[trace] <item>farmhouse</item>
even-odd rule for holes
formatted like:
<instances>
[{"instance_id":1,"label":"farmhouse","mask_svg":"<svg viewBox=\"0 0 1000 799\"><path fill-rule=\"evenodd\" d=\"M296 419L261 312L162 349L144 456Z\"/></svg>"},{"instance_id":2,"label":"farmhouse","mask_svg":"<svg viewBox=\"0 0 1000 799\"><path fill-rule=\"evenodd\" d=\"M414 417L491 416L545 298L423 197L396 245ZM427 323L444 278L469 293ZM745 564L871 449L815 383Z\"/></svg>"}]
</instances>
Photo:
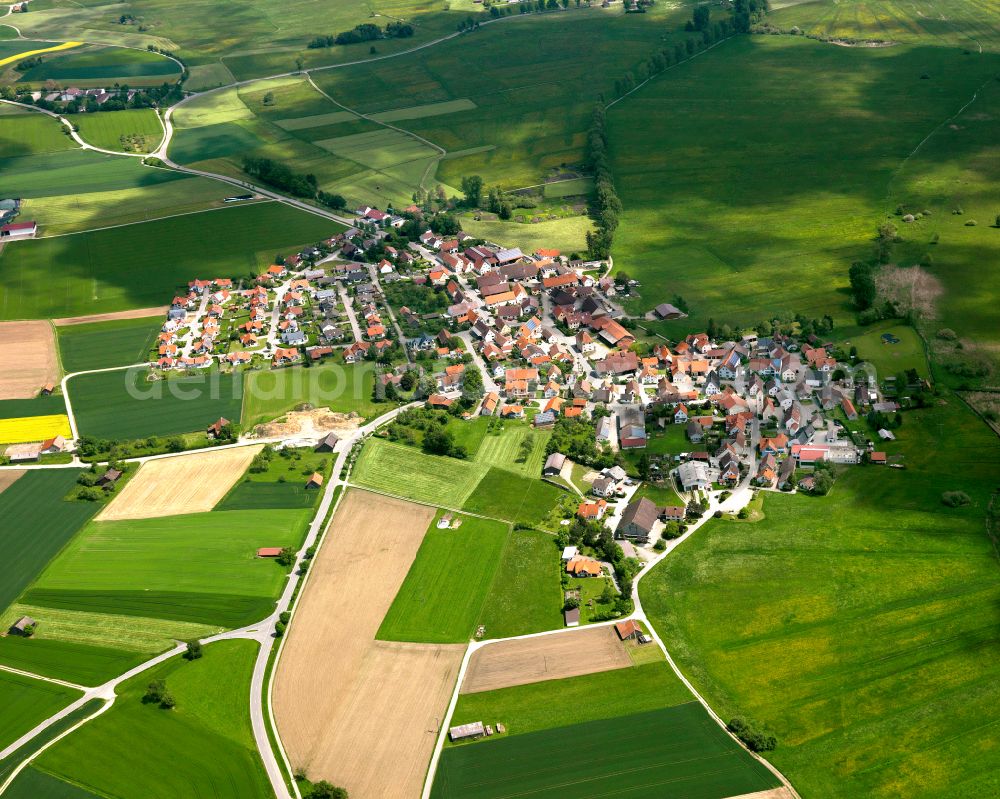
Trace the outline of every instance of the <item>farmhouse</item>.
<instances>
[{"instance_id":1,"label":"farmhouse","mask_svg":"<svg viewBox=\"0 0 1000 799\"><path fill-rule=\"evenodd\" d=\"M592 558L581 556L577 556L566 563L566 572L577 577L599 577L602 573L602 566L600 562Z\"/></svg>"},{"instance_id":2,"label":"farmhouse","mask_svg":"<svg viewBox=\"0 0 1000 799\"><path fill-rule=\"evenodd\" d=\"M588 520L596 520L602 518L607 508L607 502L602 499L595 501L584 501L579 504L577 514L581 519Z\"/></svg>"},{"instance_id":3,"label":"farmhouse","mask_svg":"<svg viewBox=\"0 0 1000 799\"><path fill-rule=\"evenodd\" d=\"M620 537L644 541L648 541L659 515L659 511L656 505L648 498L644 497L628 504L622 515L617 531Z\"/></svg>"}]
</instances>

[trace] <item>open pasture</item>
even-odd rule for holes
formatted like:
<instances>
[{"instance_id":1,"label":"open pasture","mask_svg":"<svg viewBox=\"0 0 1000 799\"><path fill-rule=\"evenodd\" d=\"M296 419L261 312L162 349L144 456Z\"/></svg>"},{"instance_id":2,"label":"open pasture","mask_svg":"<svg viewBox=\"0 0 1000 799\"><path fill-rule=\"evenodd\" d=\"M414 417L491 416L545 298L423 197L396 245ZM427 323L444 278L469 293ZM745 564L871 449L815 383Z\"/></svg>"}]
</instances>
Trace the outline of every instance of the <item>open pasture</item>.
<instances>
[{"instance_id":1,"label":"open pasture","mask_svg":"<svg viewBox=\"0 0 1000 799\"><path fill-rule=\"evenodd\" d=\"M374 641L376 633L415 556L435 511L409 503L353 490L344 497L313 564L277 666L273 700L277 725L293 767L304 769L312 780L327 779L359 796L408 796L418 794L461 659L464 647Z\"/></svg>"},{"instance_id":2,"label":"open pasture","mask_svg":"<svg viewBox=\"0 0 1000 799\"><path fill-rule=\"evenodd\" d=\"M461 522L459 529L438 529L437 524L440 513L425 534L414 561L378 631L377 637L384 640L442 643L463 643L472 638L482 607L487 600L509 535L509 527L504 523L456 515L452 518Z\"/></svg>"},{"instance_id":3,"label":"open pasture","mask_svg":"<svg viewBox=\"0 0 1000 799\"><path fill-rule=\"evenodd\" d=\"M62 436L68 438L72 435L68 418L65 414L54 415L0 419L0 443L41 442L57 436Z\"/></svg>"},{"instance_id":4,"label":"open pasture","mask_svg":"<svg viewBox=\"0 0 1000 799\"><path fill-rule=\"evenodd\" d=\"M696 701L621 717L572 724L562 727L449 748L443 752L432 792L433 799L500 799L529 795L559 795L568 790L591 796L625 795L639 799L659 799L666 795L700 799L720 799L772 788L779 784L774 776L729 738ZM587 752L587 757L567 758L566 751Z\"/></svg>"},{"instance_id":5,"label":"open pasture","mask_svg":"<svg viewBox=\"0 0 1000 799\"><path fill-rule=\"evenodd\" d=\"M163 137L163 128L154 109L129 109L120 111L90 114L78 124L81 137L88 143L94 146L115 151L143 153L151 152L156 149Z\"/></svg>"},{"instance_id":6,"label":"open pasture","mask_svg":"<svg viewBox=\"0 0 1000 799\"><path fill-rule=\"evenodd\" d=\"M528 253L545 248L558 249L568 256L575 252L583 254L586 250L586 233L594 228L588 216L581 215L532 223L527 223L499 220L484 220L478 221L468 216L463 216L462 221L463 229L474 237L502 243L508 246L516 246Z\"/></svg>"},{"instance_id":7,"label":"open pasture","mask_svg":"<svg viewBox=\"0 0 1000 799\"><path fill-rule=\"evenodd\" d=\"M96 517L96 521L111 521L173 516L211 511L243 474L254 457L263 449L263 444L213 451L206 451L152 460L143 464L132 479Z\"/></svg>"},{"instance_id":8,"label":"open pasture","mask_svg":"<svg viewBox=\"0 0 1000 799\"><path fill-rule=\"evenodd\" d=\"M134 799L173 799L179 796L203 795L221 799L271 796L269 784L253 741L247 697L258 646L255 641L221 641L205 647L203 658L191 662L175 657L136 677L118 688L118 698L111 709L43 753L32 767L98 794ZM177 705L170 713L141 700L149 681L163 678Z\"/></svg>"},{"instance_id":9,"label":"open pasture","mask_svg":"<svg viewBox=\"0 0 1000 799\"><path fill-rule=\"evenodd\" d=\"M246 606L263 615L286 581L286 571L272 560L255 557L259 546L296 547L301 543L310 514L309 510L257 510L201 513L159 518L91 522L49 565L25 597L31 602L45 597L58 606L60 594L81 610L124 613L126 605L133 614L228 625L234 621L234 612ZM112 611L114 600L124 607Z\"/></svg>"},{"instance_id":10,"label":"open pasture","mask_svg":"<svg viewBox=\"0 0 1000 799\"><path fill-rule=\"evenodd\" d=\"M372 437L366 444L352 471L352 481L360 486L371 488L429 504L438 504L450 508L461 508L488 470L484 465L445 457L426 455L414 448Z\"/></svg>"},{"instance_id":11,"label":"open pasture","mask_svg":"<svg viewBox=\"0 0 1000 799\"><path fill-rule=\"evenodd\" d=\"M46 321L0 323L0 400L17 399L28 399L36 396L45 385L58 383L59 368L52 325Z\"/></svg>"},{"instance_id":12,"label":"open pasture","mask_svg":"<svg viewBox=\"0 0 1000 799\"><path fill-rule=\"evenodd\" d=\"M0 750L5 748L46 718L61 709L80 696L78 691L64 686L25 677L8 672L0 671L0 704L5 709L0 718Z\"/></svg>"},{"instance_id":13,"label":"open pasture","mask_svg":"<svg viewBox=\"0 0 1000 799\"><path fill-rule=\"evenodd\" d=\"M923 799L945 795L978 796L991 792L1000 763L999 751L989 744L991 719L1000 700L997 561L984 519L1000 477L1000 443L954 396L945 395L944 404L907 414L898 439L884 448L908 466L900 471L870 466L846 470L826 499L767 494L763 520L753 524L713 521L650 573L639 585L643 606L681 669L724 719L741 713L769 726L780 742L771 759L804 795L839 797L903 795ZM944 490L963 490L971 499L969 506L949 509L940 499Z\"/></svg>"},{"instance_id":14,"label":"open pasture","mask_svg":"<svg viewBox=\"0 0 1000 799\"><path fill-rule=\"evenodd\" d=\"M341 225L280 203L267 202L184 215L54 238L24 241L5 246L0 256L0 316L7 318L51 318L158 306L173 296L177 286L204 274L210 264L212 275L235 276L256 274L272 262L276 253L296 251L300 247L327 237L341 229ZM57 273L51 271L52 262L61 265Z\"/></svg>"},{"instance_id":15,"label":"open pasture","mask_svg":"<svg viewBox=\"0 0 1000 799\"><path fill-rule=\"evenodd\" d=\"M516 524L542 525L564 492L555 486L536 477L529 478L501 468L491 467L462 506L462 510L495 518L504 519Z\"/></svg>"},{"instance_id":16,"label":"open pasture","mask_svg":"<svg viewBox=\"0 0 1000 799\"><path fill-rule=\"evenodd\" d=\"M67 373L141 363L147 358L165 319L166 308L150 309L156 315L134 318L55 325L62 364Z\"/></svg>"},{"instance_id":17,"label":"open pasture","mask_svg":"<svg viewBox=\"0 0 1000 799\"><path fill-rule=\"evenodd\" d=\"M66 151L76 146L61 124L56 120L37 112L17 109L9 111L0 116L0 160Z\"/></svg>"},{"instance_id":18,"label":"open pasture","mask_svg":"<svg viewBox=\"0 0 1000 799\"><path fill-rule=\"evenodd\" d=\"M243 422L247 430L258 424L271 421L303 404L307 404L315 408L328 408L335 413L356 413L367 419L377 415L385 406L378 406L372 401L375 373L373 365L369 363L350 364L330 363L307 368L295 367L277 370L255 370L246 374L243 409Z\"/></svg>"},{"instance_id":19,"label":"open pasture","mask_svg":"<svg viewBox=\"0 0 1000 799\"><path fill-rule=\"evenodd\" d=\"M182 378L173 378L152 382L146 381L147 369L141 368L79 375L67 381L67 389L81 435L112 440L128 440L150 436L167 436L204 430L221 416L237 423L240 419L243 385L239 375L210 372Z\"/></svg>"},{"instance_id":20,"label":"open pasture","mask_svg":"<svg viewBox=\"0 0 1000 799\"><path fill-rule=\"evenodd\" d=\"M1000 64L992 55L972 58L957 50L924 47L844 48L795 37L756 36L733 39L689 63L665 73L609 110L608 125L613 171L625 211L615 239L615 266L639 281L641 298L628 304L638 314L680 294L692 308L686 329L705 324L710 316L718 322L755 323L770 313L782 311L843 319L847 314L847 268L853 260L872 255L874 229L888 209L886 197L896 172L924 137L958 111ZM755 157L746 157L750 141Z\"/></svg>"},{"instance_id":21,"label":"open pasture","mask_svg":"<svg viewBox=\"0 0 1000 799\"><path fill-rule=\"evenodd\" d=\"M572 677L631 666L631 660L612 625L575 629L543 636L506 640L487 644L473 653L461 689L462 694L474 693L542 681Z\"/></svg>"},{"instance_id":22,"label":"open pasture","mask_svg":"<svg viewBox=\"0 0 1000 799\"><path fill-rule=\"evenodd\" d=\"M74 469L51 469L28 471L0 493L0 516L3 520L0 530L0 546L6 554L0 564L0 609L7 607L98 509L93 503L69 502L61 500L73 487L80 472Z\"/></svg>"}]
</instances>

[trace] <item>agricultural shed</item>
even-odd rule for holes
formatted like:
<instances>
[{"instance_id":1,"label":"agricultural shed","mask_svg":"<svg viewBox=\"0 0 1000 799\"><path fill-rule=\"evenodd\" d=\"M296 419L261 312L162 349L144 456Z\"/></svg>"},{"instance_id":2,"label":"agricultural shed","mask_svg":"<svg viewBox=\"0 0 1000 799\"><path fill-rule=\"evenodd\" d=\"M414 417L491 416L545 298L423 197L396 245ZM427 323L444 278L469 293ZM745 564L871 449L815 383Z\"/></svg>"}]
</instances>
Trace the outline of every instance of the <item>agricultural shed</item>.
<instances>
[{"instance_id":1,"label":"agricultural shed","mask_svg":"<svg viewBox=\"0 0 1000 799\"><path fill-rule=\"evenodd\" d=\"M41 451L41 445L37 444L28 444L12 445L7 448L5 453L11 462L16 462L37 460Z\"/></svg>"},{"instance_id":2,"label":"agricultural shed","mask_svg":"<svg viewBox=\"0 0 1000 799\"><path fill-rule=\"evenodd\" d=\"M262 547L257 550L257 557L263 558L272 557L277 557L281 555L282 549L279 547Z\"/></svg>"},{"instance_id":3,"label":"agricultural shed","mask_svg":"<svg viewBox=\"0 0 1000 799\"><path fill-rule=\"evenodd\" d=\"M547 457L543 469L543 475L547 476L558 475L562 470L565 464L566 456L558 452L554 452Z\"/></svg>"},{"instance_id":4,"label":"agricultural shed","mask_svg":"<svg viewBox=\"0 0 1000 799\"><path fill-rule=\"evenodd\" d=\"M449 737L451 741L465 740L479 738L485 736L485 729L482 721L477 721L452 727L449 731Z\"/></svg>"},{"instance_id":5,"label":"agricultural shed","mask_svg":"<svg viewBox=\"0 0 1000 799\"><path fill-rule=\"evenodd\" d=\"M336 434L331 432L326 435L315 447L315 451L320 452L333 452L339 442L339 438Z\"/></svg>"},{"instance_id":6,"label":"agricultural shed","mask_svg":"<svg viewBox=\"0 0 1000 799\"><path fill-rule=\"evenodd\" d=\"M37 623L31 616L22 616L9 628L14 632L21 635L25 635L28 628L33 628Z\"/></svg>"},{"instance_id":7,"label":"agricultural shed","mask_svg":"<svg viewBox=\"0 0 1000 799\"><path fill-rule=\"evenodd\" d=\"M577 627L580 623L580 612L579 608L571 608L564 611L564 621L566 627Z\"/></svg>"},{"instance_id":8,"label":"agricultural shed","mask_svg":"<svg viewBox=\"0 0 1000 799\"><path fill-rule=\"evenodd\" d=\"M615 623L615 630L622 641L638 637L642 632L637 623L633 619Z\"/></svg>"},{"instance_id":9,"label":"agricultural shed","mask_svg":"<svg viewBox=\"0 0 1000 799\"><path fill-rule=\"evenodd\" d=\"M314 472L306 484L306 489L319 489L323 484L324 480L323 475L317 472Z\"/></svg>"},{"instance_id":10,"label":"agricultural shed","mask_svg":"<svg viewBox=\"0 0 1000 799\"><path fill-rule=\"evenodd\" d=\"M109 468L105 472L98 480L98 485L104 486L107 485L112 485L118 481L123 474L120 470Z\"/></svg>"}]
</instances>

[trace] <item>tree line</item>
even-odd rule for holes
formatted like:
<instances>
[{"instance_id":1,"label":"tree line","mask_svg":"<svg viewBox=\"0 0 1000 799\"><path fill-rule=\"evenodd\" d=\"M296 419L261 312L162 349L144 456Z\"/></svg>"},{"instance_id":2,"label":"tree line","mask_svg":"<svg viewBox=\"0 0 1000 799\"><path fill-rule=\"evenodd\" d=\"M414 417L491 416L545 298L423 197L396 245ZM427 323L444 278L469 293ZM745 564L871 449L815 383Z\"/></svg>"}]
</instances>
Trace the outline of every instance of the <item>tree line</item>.
<instances>
[{"instance_id":1,"label":"tree line","mask_svg":"<svg viewBox=\"0 0 1000 799\"><path fill-rule=\"evenodd\" d=\"M257 157L245 157L243 164L243 172L269 185L298 197L317 200L320 204L333 209L344 209L347 205L346 199L341 195L326 192L318 189L318 181L315 175L295 173L285 164L267 158Z\"/></svg>"},{"instance_id":2,"label":"tree line","mask_svg":"<svg viewBox=\"0 0 1000 799\"><path fill-rule=\"evenodd\" d=\"M591 213L595 223L595 230L587 232L586 239L589 256L595 260L604 259L609 256L614 235L622 208L621 202L616 192L607 154L608 139L605 109L600 105L594 108L587 137L585 159L587 166L594 175L595 185L591 206Z\"/></svg>"},{"instance_id":3,"label":"tree line","mask_svg":"<svg viewBox=\"0 0 1000 799\"><path fill-rule=\"evenodd\" d=\"M373 23L363 23L350 30L341 32L336 34L318 35L306 46L311 49L316 49L332 47L336 45L346 45L393 38L408 38L414 36L414 28L409 24L397 21L387 24L384 29Z\"/></svg>"}]
</instances>

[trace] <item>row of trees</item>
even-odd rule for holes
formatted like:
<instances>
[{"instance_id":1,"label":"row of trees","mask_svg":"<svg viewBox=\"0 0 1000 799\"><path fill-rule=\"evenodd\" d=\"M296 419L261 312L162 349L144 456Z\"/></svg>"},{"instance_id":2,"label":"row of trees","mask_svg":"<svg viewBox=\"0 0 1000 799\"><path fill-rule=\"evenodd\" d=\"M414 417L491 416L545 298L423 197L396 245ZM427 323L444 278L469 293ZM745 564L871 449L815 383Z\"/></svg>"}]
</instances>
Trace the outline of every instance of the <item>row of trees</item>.
<instances>
[{"instance_id":1,"label":"row of trees","mask_svg":"<svg viewBox=\"0 0 1000 799\"><path fill-rule=\"evenodd\" d=\"M323 205L333 209L346 209L347 201L342 195L330 193L320 190L316 176L312 173L303 175L293 172L287 165L267 158L257 157L245 157L243 164L243 172L269 185L298 197L309 199L315 199Z\"/></svg>"},{"instance_id":2,"label":"row of trees","mask_svg":"<svg viewBox=\"0 0 1000 799\"><path fill-rule=\"evenodd\" d=\"M413 36L414 30L411 25L399 21L387 24L384 29L373 23L363 23L350 30L341 32L337 34L320 35L311 40L307 46L311 49L327 48L337 45L346 45L393 38L408 38Z\"/></svg>"},{"instance_id":3,"label":"row of trees","mask_svg":"<svg viewBox=\"0 0 1000 799\"><path fill-rule=\"evenodd\" d=\"M616 192L607 153L608 139L605 109L599 105L593 111L590 128L587 136L585 157L587 167L593 172L595 183L591 212L595 222L596 230L588 232L586 238L589 256L593 259L603 259L609 256L614 235L622 208L621 202Z\"/></svg>"}]
</instances>

